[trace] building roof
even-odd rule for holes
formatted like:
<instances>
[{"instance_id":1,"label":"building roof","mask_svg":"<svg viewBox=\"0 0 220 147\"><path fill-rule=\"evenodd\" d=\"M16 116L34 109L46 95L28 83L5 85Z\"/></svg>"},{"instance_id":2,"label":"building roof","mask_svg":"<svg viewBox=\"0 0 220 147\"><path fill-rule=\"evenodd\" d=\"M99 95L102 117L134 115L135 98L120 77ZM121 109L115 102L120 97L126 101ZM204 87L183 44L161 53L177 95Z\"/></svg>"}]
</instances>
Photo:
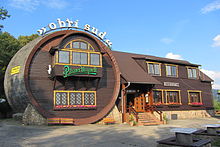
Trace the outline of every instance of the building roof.
<instances>
[{"instance_id":1,"label":"building roof","mask_svg":"<svg viewBox=\"0 0 220 147\"><path fill-rule=\"evenodd\" d=\"M194 64L189 62L185 60L180 60L167 58L159 57L148 55L143 55L130 53L128 53L133 55L133 58L138 59L143 59L151 61L160 62L171 63L184 65L197 67L202 65L196 64Z\"/></svg>"},{"instance_id":2,"label":"building roof","mask_svg":"<svg viewBox=\"0 0 220 147\"><path fill-rule=\"evenodd\" d=\"M120 70L124 79L128 82L134 83L147 84L161 84L161 82L160 82L151 76L147 74L147 72L140 66L138 64L132 57L133 57L133 54L120 52L114 51L113 50L113 54L115 57L117 62L118 62Z\"/></svg>"},{"instance_id":3,"label":"building roof","mask_svg":"<svg viewBox=\"0 0 220 147\"><path fill-rule=\"evenodd\" d=\"M134 83L149 84L161 84L161 82L160 82L146 72L146 70L141 67L135 60L135 59L138 60L151 61L169 63L178 64L188 66L190 66L197 67L201 65L191 63L187 61L183 60L170 59L166 58L159 57L147 55L145 55L130 53L116 51L112 51L112 52L115 57L117 62L118 62L120 70L124 79L128 82ZM201 82L202 81L212 82L213 80L206 75L200 71Z\"/></svg>"},{"instance_id":4,"label":"building roof","mask_svg":"<svg viewBox=\"0 0 220 147\"><path fill-rule=\"evenodd\" d=\"M213 82L215 80L213 80L201 71L200 70L200 75L201 81L208 82Z\"/></svg>"}]
</instances>

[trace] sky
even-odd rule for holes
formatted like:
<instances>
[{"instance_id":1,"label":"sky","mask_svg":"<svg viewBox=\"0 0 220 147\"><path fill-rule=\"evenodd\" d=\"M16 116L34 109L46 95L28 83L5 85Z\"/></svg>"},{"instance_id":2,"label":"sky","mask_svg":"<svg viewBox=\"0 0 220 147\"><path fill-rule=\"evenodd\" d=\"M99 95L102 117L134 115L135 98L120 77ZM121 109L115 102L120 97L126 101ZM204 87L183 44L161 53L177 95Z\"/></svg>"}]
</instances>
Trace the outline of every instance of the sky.
<instances>
[{"instance_id":1,"label":"sky","mask_svg":"<svg viewBox=\"0 0 220 147\"><path fill-rule=\"evenodd\" d=\"M37 33L37 30L48 25L49 23L56 22L58 18L65 21L68 17L71 20L79 20L79 26L83 27L86 23L96 28L102 32L107 32L106 36L112 43L112 50L164 57L175 59L187 60L189 62L201 65L200 69L208 75L214 80L213 87L215 89L220 89L220 0L135 0L137 1L129 0L0 0L0 7L4 7L8 10L11 17L5 20L0 22L4 27L3 31L5 31L16 37L20 35L29 35Z\"/></svg>"}]
</instances>

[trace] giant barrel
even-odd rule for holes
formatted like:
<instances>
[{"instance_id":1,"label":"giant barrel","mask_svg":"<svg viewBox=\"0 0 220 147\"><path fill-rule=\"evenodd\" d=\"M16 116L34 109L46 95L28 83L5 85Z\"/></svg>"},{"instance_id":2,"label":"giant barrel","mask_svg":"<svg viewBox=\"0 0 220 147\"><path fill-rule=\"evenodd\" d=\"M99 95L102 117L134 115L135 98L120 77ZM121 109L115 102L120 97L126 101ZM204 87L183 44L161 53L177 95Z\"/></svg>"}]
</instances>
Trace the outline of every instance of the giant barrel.
<instances>
[{"instance_id":1,"label":"giant barrel","mask_svg":"<svg viewBox=\"0 0 220 147\"><path fill-rule=\"evenodd\" d=\"M6 71L4 87L8 102L15 112L24 112L28 104L32 104L39 114L46 118L73 118L75 125L92 123L101 119L109 113L115 104L120 88L120 75L117 63L109 48L104 43L94 36L86 32L73 30L65 30L52 33L46 36L35 39L19 50L12 59L9 64Z\"/></svg>"}]
</instances>

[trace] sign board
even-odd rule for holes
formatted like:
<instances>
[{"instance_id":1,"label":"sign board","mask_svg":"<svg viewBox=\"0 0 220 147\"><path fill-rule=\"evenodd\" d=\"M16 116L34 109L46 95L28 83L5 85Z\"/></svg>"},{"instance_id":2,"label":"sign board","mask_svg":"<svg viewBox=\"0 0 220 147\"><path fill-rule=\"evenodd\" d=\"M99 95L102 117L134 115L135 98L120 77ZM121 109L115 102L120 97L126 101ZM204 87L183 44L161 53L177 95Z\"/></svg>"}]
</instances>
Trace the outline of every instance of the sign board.
<instances>
[{"instance_id":1,"label":"sign board","mask_svg":"<svg viewBox=\"0 0 220 147\"><path fill-rule=\"evenodd\" d=\"M102 32L97 29L97 28L92 26L88 24L83 25L85 26L79 27L79 20L77 20L73 21L67 18L66 20L62 20L59 18L58 17L57 22L53 22L48 24L48 26L44 27L43 27L40 29L36 31L41 35L43 35L51 31L58 29L72 29L70 28L76 29L80 29L91 33L96 36L100 39L110 47L112 46L112 42L108 39L105 38L106 34L107 34L106 32Z\"/></svg>"},{"instance_id":2,"label":"sign board","mask_svg":"<svg viewBox=\"0 0 220 147\"><path fill-rule=\"evenodd\" d=\"M18 74L20 71L20 66L16 66L12 68L10 73L11 75Z\"/></svg>"},{"instance_id":3,"label":"sign board","mask_svg":"<svg viewBox=\"0 0 220 147\"><path fill-rule=\"evenodd\" d=\"M74 69L72 69L67 65L64 66L63 77L65 78L70 76L79 75L97 75L97 68L95 67L92 68L82 67Z\"/></svg>"},{"instance_id":4,"label":"sign board","mask_svg":"<svg viewBox=\"0 0 220 147\"><path fill-rule=\"evenodd\" d=\"M220 94L220 90L218 90L217 93Z\"/></svg>"},{"instance_id":5,"label":"sign board","mask_svg":"<svg viewBox=\"0 0 220 147\"><path fill-rule=\"evenodd\" d=\"M179 87L179 83L169 82L164 82L164 86L177 87Z\"/></svg>"}]
</instances>

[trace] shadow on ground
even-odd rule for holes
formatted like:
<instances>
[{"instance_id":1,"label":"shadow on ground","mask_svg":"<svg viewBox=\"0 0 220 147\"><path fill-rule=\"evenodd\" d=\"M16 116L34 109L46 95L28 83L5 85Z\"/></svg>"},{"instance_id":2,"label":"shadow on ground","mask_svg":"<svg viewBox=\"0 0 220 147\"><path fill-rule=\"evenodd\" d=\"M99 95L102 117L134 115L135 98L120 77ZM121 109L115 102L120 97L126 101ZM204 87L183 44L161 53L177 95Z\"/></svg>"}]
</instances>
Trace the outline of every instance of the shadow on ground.
<instances>
[{"instance_id":1,"label":"shadow on ground","mask_svg":"<svg viewBox=\"0 0 220 147\"><path fill-rule=\"evenodd\" d=\"M24 126L20 123L11 121L7 122L0 120L0 143L1 147L15 146L18 147L28 146L35 147L57 147L63 146L70 147L74 146L79 147L88 147L86 146L93 147L141 147L152 147L156 146L156 141L173 136L174 134L170 132L170 128L181 127L200 128L204 124L215 123L220 119L212 118L207 119L187 120L180 120L170 121L168 125L151 126L147 126L131 127L127 125L97 125L97 124L78 126Z\"/></svg>"}]
</instances>

